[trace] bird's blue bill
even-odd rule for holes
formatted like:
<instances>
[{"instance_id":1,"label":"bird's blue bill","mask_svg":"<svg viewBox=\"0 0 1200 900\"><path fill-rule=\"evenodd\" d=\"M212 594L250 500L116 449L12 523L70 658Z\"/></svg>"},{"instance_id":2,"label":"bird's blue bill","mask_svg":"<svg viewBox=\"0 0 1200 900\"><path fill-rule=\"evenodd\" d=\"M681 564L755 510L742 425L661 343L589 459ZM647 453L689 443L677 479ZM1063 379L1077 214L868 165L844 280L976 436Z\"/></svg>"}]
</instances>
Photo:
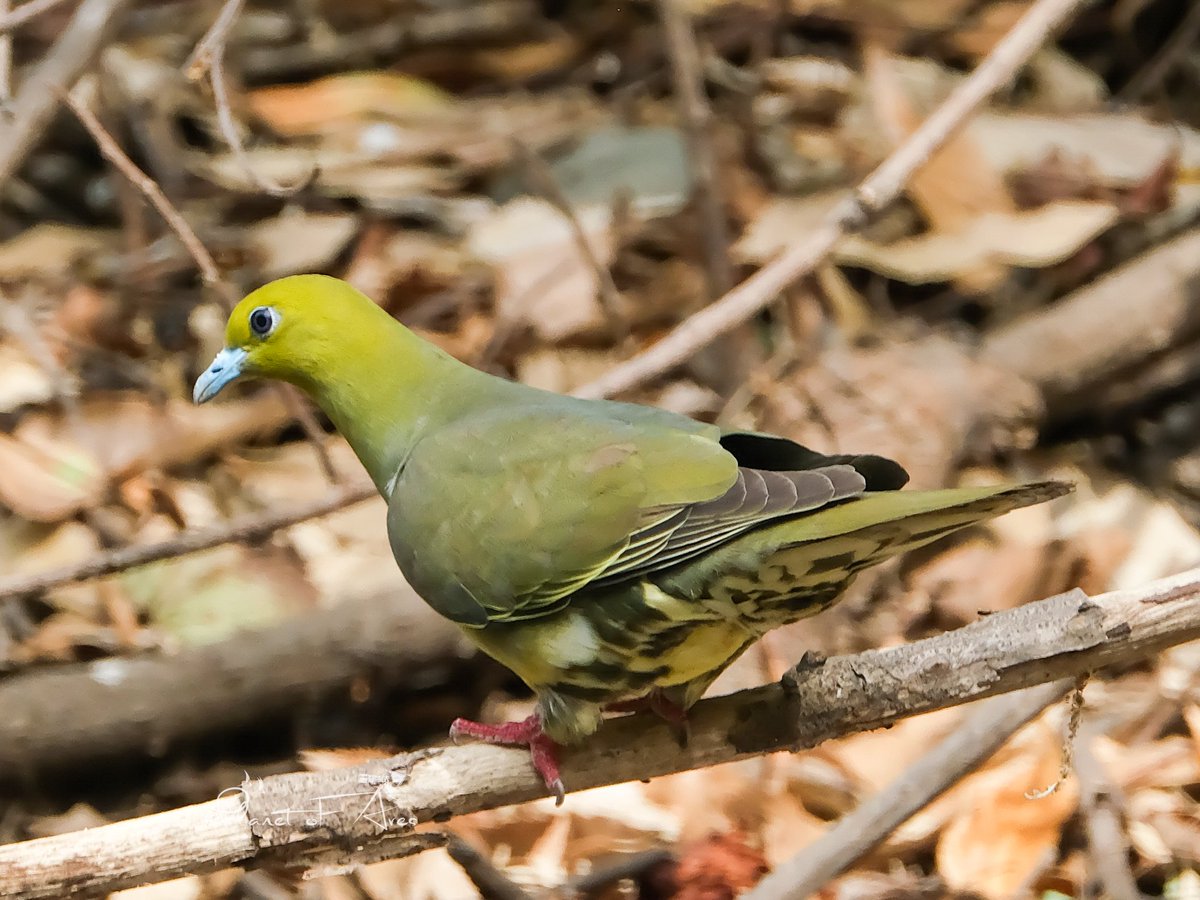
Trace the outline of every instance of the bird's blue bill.
<instances>
[{"instance_id":1,"label":"bird's blue bill","mask_svg":"<svg viewBox=\"0 0 1200 900\"><path fill-rule=\"evenodd\" d=\"M227 385L243 374L242 368L246 358L246 351L241 348L225 348L218 353L209 367L197 378L193 391L193 399L195 403L200 404L212 399Z\"/></svg>"}]
</instances>

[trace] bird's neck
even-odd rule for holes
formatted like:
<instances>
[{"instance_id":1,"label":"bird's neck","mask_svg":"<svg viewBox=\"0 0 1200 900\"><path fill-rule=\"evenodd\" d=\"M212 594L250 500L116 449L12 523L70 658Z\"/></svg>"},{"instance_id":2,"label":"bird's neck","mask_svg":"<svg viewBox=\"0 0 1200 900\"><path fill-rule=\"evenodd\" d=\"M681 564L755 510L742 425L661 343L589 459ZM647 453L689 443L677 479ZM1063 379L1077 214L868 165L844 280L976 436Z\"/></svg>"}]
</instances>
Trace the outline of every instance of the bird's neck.
<instances>
[{"instance_id":1,"label":"bird's neck","mask_svg":"<svg viewBox=\"0 0 1200 900\"><path fill-rule=\"evenodd\" d=\"M307 383L301 385L323 409L354 450L380 492L387 496L397 472L425 430L453 419L471 402L479 402L481 390L486 390L488 377L451 357L441 349L421 339L381 311L363 329L355 329L357 335L348 348Z\"/></svg>"}]
</instances>

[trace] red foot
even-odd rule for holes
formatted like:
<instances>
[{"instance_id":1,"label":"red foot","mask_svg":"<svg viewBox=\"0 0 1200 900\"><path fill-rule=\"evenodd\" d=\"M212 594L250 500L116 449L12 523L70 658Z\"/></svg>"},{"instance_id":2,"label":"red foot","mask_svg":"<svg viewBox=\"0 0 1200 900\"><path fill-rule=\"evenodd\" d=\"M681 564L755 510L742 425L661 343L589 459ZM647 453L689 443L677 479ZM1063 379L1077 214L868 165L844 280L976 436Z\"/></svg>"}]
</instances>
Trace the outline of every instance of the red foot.
<instances>
[{"instance_id":1,"label":"red foot","mask_svg":"<svg viewBox=\"0 0 1200 900\"><path fill-rule=\"evenodd\" d=\"M563 805L565 793L557 760L558 745L544 734L538 716L534 715L522 721L493 725L476 722L462 718L455 719L450 728L450 738L456 742L463 736L490 743L497 744L525 746L529 748L532 764L556 799L556 805Z\"/></svg>"}]
</instances>

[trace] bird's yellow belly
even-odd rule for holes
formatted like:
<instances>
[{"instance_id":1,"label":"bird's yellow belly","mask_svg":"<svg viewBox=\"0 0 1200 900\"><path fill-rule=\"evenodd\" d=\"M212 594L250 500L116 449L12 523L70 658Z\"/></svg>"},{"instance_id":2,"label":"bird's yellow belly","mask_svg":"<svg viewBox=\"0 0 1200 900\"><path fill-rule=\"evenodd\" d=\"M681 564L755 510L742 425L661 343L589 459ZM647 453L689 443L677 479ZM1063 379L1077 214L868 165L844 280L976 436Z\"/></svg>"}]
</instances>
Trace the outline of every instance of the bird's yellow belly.
<instances>
[{"instance_id":1,"label":"bird's yellow belly","mask_svg":"<svg viewBox=\"0 0 1200 900\"><path fill-rule=\"evenodd\" d=\"M740 651L747 641L747 635L744 629L721 622L695 626L681 644L659 657L657 663L670 667L670 672L657 680L658 686L669 686L681 684L697 679L722 666L732 657Z\"/></svg>"},{"instance_id":2,"label":"bird's yellow belly","mask_svg":"<svg viewBox=\"0 0 1200 900\"><path fill-rule=\"evenodd\" d=\"M568 608L555 616L467 632L472 640L484 651L509 668L534 689L574 685L607 692L604 702L646 692L650 687L665 687L687 683L722 667L743 648L748 638L747 631L734 622L719 620L702 621L675 619L625 623L624 629L629 633L629 645L604 640L587 613Z\"/></svg>"}]
</instances>

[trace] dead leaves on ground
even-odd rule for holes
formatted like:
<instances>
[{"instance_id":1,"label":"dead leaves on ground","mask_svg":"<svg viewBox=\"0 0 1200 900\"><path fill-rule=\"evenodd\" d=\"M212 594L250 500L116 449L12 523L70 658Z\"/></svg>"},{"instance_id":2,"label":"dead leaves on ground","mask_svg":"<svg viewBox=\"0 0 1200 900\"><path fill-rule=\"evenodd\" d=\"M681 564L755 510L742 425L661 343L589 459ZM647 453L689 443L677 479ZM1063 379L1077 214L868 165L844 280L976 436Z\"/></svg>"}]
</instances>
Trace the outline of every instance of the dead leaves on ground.
<instances>
[{"instance_id":1,"label":"dead leaves on ground","mask_svg":"<svg viewBox=\"0 0 1200 900\"><path fill-rule=\"evenodd\" d=\"M107 51L98 77L107 121L196 228L238 288L301 270L341 274L454 356L556 391L586 384L707 302L701 219L659 33L646 4L308 3L304 18L248 3L227 57L236 123L258 176L287 183L314 174L295 195L266 199L225 144L208 98L177 71L181 50L208 26L209 11L143 10L152 26ZM735 426L775 430L823 449L871 450L900 458L921 487L956 481L964 461L1020 456L1036 441L1042 409L1035 390L1006 371L980 365L958 336L1070 291L1200 212L1200 132L1108 103L1111 77L1048 45L1013 90L975 117L910 183L903 200L837 247L829 264L780 303L753 334L773 357L730 397L687 370L644 388L637 398ZM50 134L0 215L0 554L6 573L29 575L251 512L314 500L329 486L278 395L253 389L200 411L187 404L189 383L222 340L224 307L196 281L188 254L70 128ZM901 142L1027 9L1028 1L687 0L697 22L735 268L743 276L810 232L852 186ZM950 712L785 756L573 796L561 813L542 803L475 815L455 826L520 882L548 889L646 848L667 847L675 858L638 875L642 897L731 897L811 841L955 726ZM1025 510L864 579L837 610L776 635L725 675L724 689L760 683L806 648L839 651L906 640L1077 585L1096 591L1150 579L1200 561L1195 533L1171 508L1126 485L1094 486L1068 507ZM8 604L0 624L0 670L151 651L398 589L377 501L294 527L257 547L231 546ZM1038 802L1024 795L1055 778L1063 711L1052 710L982 768L899 829L855 870L824 890L822 899L929 896L1007 898L1022 889L1082 895L1087 874L1074 783ZM1089 690L1089 710L1105 720L1093 751L1120 792L1137 875L1179 897L1196 885L1200 713L1194 691L1200 662L1184 648ZM471 882L445 854L433 853L323 880L310 890L322 898L473 897ZM1089 60L1134 53L1144 1L1094 12ZM245 889L234 874L144 888L141 897L226 896ZM33 59L60 22L48 18L17 36L20 59ZM344 442L325 441L340 472L357 469ZM1015 474L983 469L967 476L995 481ZM604 896L633 896L627 883Z\"/></svg>"}]
</instances>

